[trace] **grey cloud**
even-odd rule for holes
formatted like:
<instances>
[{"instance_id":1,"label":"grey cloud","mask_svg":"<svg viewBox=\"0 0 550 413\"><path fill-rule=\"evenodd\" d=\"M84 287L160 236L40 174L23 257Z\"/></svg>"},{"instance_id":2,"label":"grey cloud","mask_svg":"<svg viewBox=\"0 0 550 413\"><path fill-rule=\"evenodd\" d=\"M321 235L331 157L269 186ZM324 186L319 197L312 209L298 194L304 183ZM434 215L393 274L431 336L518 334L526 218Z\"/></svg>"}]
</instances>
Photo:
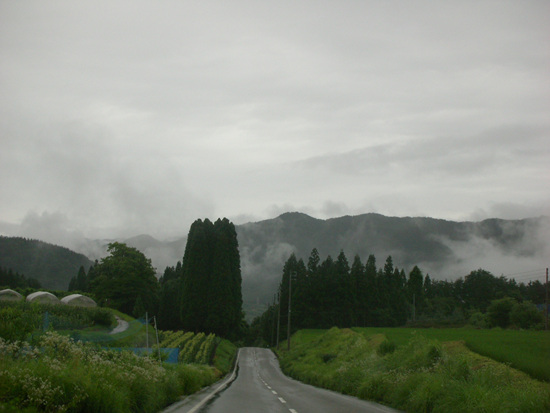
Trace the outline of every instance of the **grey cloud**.
<instances>
[{"instance_id":1,"label":"grey cloud","mask_svg":"<svg viewBox=\"0 0 550 413\"><path fill-rule=\"evenodd\" d=\"M347 152L328 154L298 161L297 164L307 168L328 168L337 173L350 174L364 174L380 171L384 172L396 167L422 174L441 174L451 176L460 176L478 174L506 162L507 167L531 168L535 164L540 167L550 148L544 145L546 136L541 129L520 125L498 127L472 136L425 137L407 138L398 141L364 147ZM533 153L529 148L540 148L539 153Z\"/></svg>"},{"instance_id":2,"label":"grey cloud","mask_svg":"<svg viewBox=\"0 0 550 413\"><path fill-rule=\"evenodd\" d=\"M498 191L529 204L549 197L547 190L539 189L543 176L547 176L549 89L547 69L550 58L545 5L537 2L414 2L355 2L347 4L285 1L275 4L251 1L159 4L129 2L54 2L2 2L0 17L0 141L0 190L8 196L0 211L4 221L21 221L27 211L64 212L70 221L115 232L113 228L168 233L185 221L183 233L194 218L208 216L271 216L288 208L323 215L372 207L380 212L429 211L438 216L451 218L507 200ZM392 210L394 194L400 195L401 210ZM443 185L447 203L438 200Z\"/></svg>"}]
</instances>

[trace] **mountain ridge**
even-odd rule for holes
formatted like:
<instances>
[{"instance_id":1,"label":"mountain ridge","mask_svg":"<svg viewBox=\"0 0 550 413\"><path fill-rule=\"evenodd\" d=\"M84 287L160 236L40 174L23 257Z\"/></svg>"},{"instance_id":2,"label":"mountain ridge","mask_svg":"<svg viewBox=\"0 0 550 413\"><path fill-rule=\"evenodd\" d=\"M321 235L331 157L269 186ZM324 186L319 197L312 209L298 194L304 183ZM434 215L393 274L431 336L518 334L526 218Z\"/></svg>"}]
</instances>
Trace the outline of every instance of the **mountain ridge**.
<instances>
[{"instance_id":1,"label":"mountain ridge","mask_svg":"<svg viewBox=\"0 0 550 413\"><path fill-rule=\"evenodd\" d=\"M390 254L395 265L408 271L415 265L435 279L454 279L478 268L484 268L496 274L511 274L522 269L547 266L546 261L550 254L550 218L546 216L516 220L491 218L480 221L456 221L427 217L393 217L375 213L369 213L324 219L315 218L301 212L294 211L282 214L274 218L235 225L239 244L243 282L243 297L247 311L254 312L271 300L279 282L284 263L292 253L306 262L313 248L317 248L322 261L330 254L334 259L340 251L344 251L350 262L358 254L364 263L369 255L374 255L379 266ZM132 237L118 240L138 249L151 259L160 276L166 266L174 266L182 259L186 242L186 236L168 241L161 241L147 234L142 234ZM111 240L88 240L88 248L94 255L88 257L92 260L107 255L106 246ZM79 252L85 252L86 246L79 243Z\"/></svg>"}]
</instances>

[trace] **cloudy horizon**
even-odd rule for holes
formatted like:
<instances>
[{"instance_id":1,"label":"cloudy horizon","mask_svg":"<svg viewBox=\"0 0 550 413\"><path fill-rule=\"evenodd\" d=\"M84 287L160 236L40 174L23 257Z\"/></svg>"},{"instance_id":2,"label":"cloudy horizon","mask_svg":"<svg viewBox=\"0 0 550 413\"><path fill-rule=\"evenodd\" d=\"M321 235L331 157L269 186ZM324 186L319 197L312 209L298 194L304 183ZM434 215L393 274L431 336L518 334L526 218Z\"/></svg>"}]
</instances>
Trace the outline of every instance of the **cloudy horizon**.
<instances>
[{"instance_id":1,"label":"cloudy horizon","mask_svg":"<svg viewBox=\"0 0 550 413\"><path fill-rule=\"evenodd\" d=\"M439 2L357 1L252 2L34 1L0 3L0 192L0 233L26 231L25 236L55 231L92 238L126 237L146 233L162 240L186 234L194 219L227 217L237 224L271 218L287 211L300 211L320 219L373 212L391 216L423 216L460 221L490 218L518 219L550 214L550 118L550 32L550 5L543 1L482 1Z\"/></svg>"}]
</instances>

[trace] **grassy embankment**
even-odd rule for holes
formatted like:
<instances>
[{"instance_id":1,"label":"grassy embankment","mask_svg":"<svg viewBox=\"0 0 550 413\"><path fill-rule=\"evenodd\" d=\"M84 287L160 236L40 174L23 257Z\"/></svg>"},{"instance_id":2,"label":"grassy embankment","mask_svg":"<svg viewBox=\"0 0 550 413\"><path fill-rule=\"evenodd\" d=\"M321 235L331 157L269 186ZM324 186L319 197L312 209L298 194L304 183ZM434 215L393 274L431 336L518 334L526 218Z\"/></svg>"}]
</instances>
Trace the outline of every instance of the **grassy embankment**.
<instances>
[{"instance_id":1,"label":"grassy embankment","mask_svg":"<svg viewBox=\"0 0 550 413\"><path fill-rule=\"evenodd\" d=\"M130 327L127 331L113 335L108 334L114 320L104 320L104 325L92 323L77 330L69 330L40 332L41 318L36 316L41 310L40 306L23 304L15 305L1 305L0 310L0 412L68 411L73 412L89 411L100 412L154 412L175 401L182 395L192 393L220 378L230 367L237 348L229 342L222 341L215 352L214 337L193 334L196 351L190 363L182 362L175 364L160 363L152 357L140 357L131 352L123 351L110 351L104 348L105 343L116 347L139 346L146 342L145 326L127 315L115 313L130 322ZM26 320L30 325L25 326L26 339L32 343L1 338L14 333L10 325L14 318ZM73 319L85 319L82 314L93 312L85 309L55 310L58 323L64 311ZM214 366L206 364L197 364L199 357L203 362L210 357L215 360ZM149 328L149 344L154 343L155 334L153 329ZM92 342L76 341L70 337L89 338Z\"/></svg>"},{"instance_id":2,"label":"grassy embankment","mask_svg":"<svg viewBox=\"0 0 550 413\"><path fill-rule=\"evenodd\" d=\"M531 354L525 358L538 359L541 365L548 363L547 354L550 336L546 333L541 335L536 332L514 332L467 330L419 330L415 332L405 329L374 329L340 330L335 328L330 330L302 330L295 334L291 351L280 351L281 366L287 374L302 381L366 399L376 401L409 412L493 412L550 412L550 384L535 379L524 372L472 351L468 347L480 346L486 353L493 348L492 343L505 343L496 350L505 362L521 359L518 355L527 348ZM513 344L513 333L520 333L515 336L517 347Z\"/></svg>"},{"instance_id":3,"label":"grassy embankment","mask_svg":"<svg viewBox=\"0 0 550 413\"><path fill-rule=\"evenodd\" d=\"M500 362L509 364L510 366L522 371L539 380L550 382L550 333L543 331L488 329L453 328L441 329L422 329L418 330L407 328L358 328L352 329L367 336L375 334L384 334L388 340L399 346L405 345L411 338L413 334L420 334L427 338L442 342L461 341L472 351Z\"/></svg>"}]
</instances>

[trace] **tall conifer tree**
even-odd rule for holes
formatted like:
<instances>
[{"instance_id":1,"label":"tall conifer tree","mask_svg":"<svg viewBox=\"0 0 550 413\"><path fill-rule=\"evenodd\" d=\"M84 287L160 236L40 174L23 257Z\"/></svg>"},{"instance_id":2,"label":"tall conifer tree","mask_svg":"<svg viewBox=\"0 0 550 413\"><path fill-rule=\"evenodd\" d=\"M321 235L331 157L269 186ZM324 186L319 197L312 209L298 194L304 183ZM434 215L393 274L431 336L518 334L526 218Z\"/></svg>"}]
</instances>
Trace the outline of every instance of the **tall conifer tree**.
<instances>
[{"instance_id":1,"label":"tall conifer tree","mask_svg":"<svg viewBox=\"0 0 550 413\"><path fill-rule=\"evenodd\" d=\"M242 301L240 260L237 237L234 225L228 219L217 219L215 225L207 219L195 221L191 226L181 268L183 274L182 291L182 322L184 329L205 332L233 338L238 336L242 319Z\"/></svg>"}]
</instances>

